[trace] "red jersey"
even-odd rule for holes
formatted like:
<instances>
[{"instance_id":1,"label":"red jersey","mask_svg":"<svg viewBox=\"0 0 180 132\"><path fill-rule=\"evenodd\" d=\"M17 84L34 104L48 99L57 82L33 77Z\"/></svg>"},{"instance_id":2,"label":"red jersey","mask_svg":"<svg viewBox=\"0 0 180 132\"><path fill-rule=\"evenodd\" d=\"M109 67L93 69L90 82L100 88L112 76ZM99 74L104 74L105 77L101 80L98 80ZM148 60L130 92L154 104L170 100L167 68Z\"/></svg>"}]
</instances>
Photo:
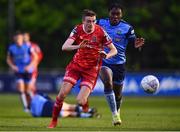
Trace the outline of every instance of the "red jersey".
<instances>
[{"instance_id":1,"label":"red jersey","mask_svg":"<svg viewBox=\"0 0 180 132\"><path fill-rule=\"evenodd\" d=\"M87 68L91 68L95 66L98 66L102 59L100 56L99 51L103 50L103 47L108 45L113 42L112 41L110 37L108 35L100 26L95 24L95 26L94 31L90 33L86 33L83 28L83 24L79 25L77 25L72 31L69 37L69 38L74 39L76 44L80 44L83 40L88 40L88 43L86 43L92 47L92 48L87 47L85 48L78 49L76 53L73 58L73 61L77 63L82 67Z\"/></svg>"},{"instance_id":2,"label":"red jersey","mask_svg":"<svg viewBox=\"0 0 180 132\"><path fill-rule=\"evenodd\" d=\"M38 56L38 63L42 60L43 56L43 54L39 46L35 43L31 42L31 46L37 54Z\"/></svg>"}]
</instances>

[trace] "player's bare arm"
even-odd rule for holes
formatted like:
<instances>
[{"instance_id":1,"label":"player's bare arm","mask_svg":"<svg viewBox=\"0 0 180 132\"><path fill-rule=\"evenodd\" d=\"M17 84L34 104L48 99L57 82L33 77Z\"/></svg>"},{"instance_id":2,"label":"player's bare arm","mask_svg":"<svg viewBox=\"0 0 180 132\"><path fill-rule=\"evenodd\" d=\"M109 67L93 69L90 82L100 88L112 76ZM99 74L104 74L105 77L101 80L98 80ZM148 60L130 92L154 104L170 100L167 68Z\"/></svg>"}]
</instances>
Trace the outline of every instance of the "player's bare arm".
<instances>
[{"instance_id":1,"label":"player's bare arm","mask_svg":"<svg viewBox=\"0 0 180 132\"><path fill-rule=\"evenodd\" d=\"M39 46L37 45L34 47L32 47L33 49L36 53L38 57L38 59L36 63L37 67L39 65L43 57L43 54Z\"/></svg>"},{"instance_id":2,"label":"player's bare arm","mask_svg":"<svg viewBox=\"0 0 180 132\"><path fill-rule=\"evenodd\" d=\"M73 44L75 40L70 38L68 38L63 45L62 48L63 51L69 51L76 50L76 49L88 47L91 48L88 44L89 41L85 39L86 40L84 40L78 45L73 45Z\"/></svg>"},{"instance_id":3,"label":"player's bare arm","mask_svg":"<svg viewBox=\"0 0 180 132\"><path fill-rule=\"evenodd\" d=\"M141 37L142 38L136 38L135 41L135 48L139 48L143 46L144 45L145 39Z\"/></svg>"},{"instance_id":4,"label":"player's bare arm","mask_svg":"<svg viewBox=\"0 0 180 132\"><path fill-rule=\"evenodd\" d=\"M38 65L37 60L38 62L38 57L37 53L33 50L31 50L32 58L32 59L31 63L24 68L25 71L30 71L30 69L35 68L37 68Z\"/></svg>"},{"instance_id":5,"label":"player's bare arm","mask_svg":"<svg viewBox=\"0 0 180 132\"><path fill-rule=\"evenodd\" d=\"M105 51L100 51L101 57L106 58L104 59L108 59L117 54L117 50L113 44L112 43L107 46L110 50L109 53L103 52Z\"/></svg>"},{"instance_id":6,"label":"player's bare arm","mask_svg":"<svg viewBox=\"0 0 180 132\"><path fill-rule=\"evenodd\" d=\"M70 38L68 38L65 42L62 47L62 51L70 51L75 50L79 48L79 45L73 45L73 44L75 40Z\"/></svg>"},{"instance_id":7,"label":"player's bare arm","mask_svg":"<svg viewBox=\"0 0 180 132\"><path fill-rule=\"evenodd\" d=\"M14 64L10 55L7 55L7 60L6 58L7 63L14 72L18 72L18 67L15 65Z\"/></svg>"}]
</instances>

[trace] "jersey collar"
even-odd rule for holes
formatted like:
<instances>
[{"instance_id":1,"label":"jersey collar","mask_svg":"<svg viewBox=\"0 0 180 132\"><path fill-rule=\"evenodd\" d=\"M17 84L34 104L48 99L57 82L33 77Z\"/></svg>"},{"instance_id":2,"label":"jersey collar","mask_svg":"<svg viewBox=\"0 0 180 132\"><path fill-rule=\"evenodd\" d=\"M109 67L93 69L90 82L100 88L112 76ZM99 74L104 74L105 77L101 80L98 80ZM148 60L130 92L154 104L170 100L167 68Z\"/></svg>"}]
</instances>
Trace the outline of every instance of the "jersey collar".
<instances>
[{"instance_id":1,"label":"jersey collar","mask_svg":"<svg viewBox=\"0 0 180 132\"><path fill-rule=\"evenodd\" d=\"M89 33L85 31L84 23L83 25L82 23L83 30L86 34L90 34L94 32L95 28L95 27L94 25L94 29L90 32Z\"/></svg>"}]
</instances>

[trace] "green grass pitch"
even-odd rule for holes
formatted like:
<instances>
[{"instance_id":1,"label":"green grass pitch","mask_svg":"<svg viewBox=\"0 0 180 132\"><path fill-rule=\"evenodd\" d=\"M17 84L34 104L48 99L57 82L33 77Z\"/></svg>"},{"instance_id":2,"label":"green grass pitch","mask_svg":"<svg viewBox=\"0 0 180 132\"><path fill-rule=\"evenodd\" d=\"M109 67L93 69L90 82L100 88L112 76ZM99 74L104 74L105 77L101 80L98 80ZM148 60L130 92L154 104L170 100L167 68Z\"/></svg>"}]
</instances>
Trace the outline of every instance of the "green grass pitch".
<instances>
[{"instance_id":1,"label":"green grass pitch","mask_svg":"<svg viewBox=\"0 0 180 132\"><path fill-rule=\"evenodd\" d=\"M112 123L111 114L104 97L100 97L90 96L90 105L96 107L102 115L101 119L93 118L84 119L80 118L59 118L58 126L54 129L48 129L47 126L51 119L49 118L37 118L31 117L31 115L27 113L24 113L22 108L21 103L17 94L0 94L0 131L27 131L25 130L32 131L142 131L140 130L147 131L153 131L155 130L160 131L164 131L180 130L180 97L152 97L154 96L148 97L124 97L121 113L122 122L122 126L113 126ZM75 96L68 96L66 100L71 103L75 103ZM52 95L53 99L56 97Z\"/></svg>"}]
</instances>

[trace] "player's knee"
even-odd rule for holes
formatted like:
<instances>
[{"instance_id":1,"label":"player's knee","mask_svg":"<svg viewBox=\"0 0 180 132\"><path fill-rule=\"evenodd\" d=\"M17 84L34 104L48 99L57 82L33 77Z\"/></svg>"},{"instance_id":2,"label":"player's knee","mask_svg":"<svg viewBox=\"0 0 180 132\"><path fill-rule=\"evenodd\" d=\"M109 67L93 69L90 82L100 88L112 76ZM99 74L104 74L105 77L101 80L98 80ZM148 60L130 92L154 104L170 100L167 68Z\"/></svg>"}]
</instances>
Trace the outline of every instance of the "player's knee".
<instances>
[{"instance_id":1,"label":"player's knee","mask_svg":"<svg viewBox=\"0 0 180 132\"><path fill-rule=\"evenodd\" d=\"M103 82L104 84L105 89L112 89L113 85L112 86L112 82L111 82L107 80Z\"/></svg>"},{"instance_id":2,"label":"player's knee","mask_svg":"<svg viewBox=\"0 0 180 132\"><path fill-rule=\"evenodd\" d=\"M108 76L111 75L112 75L112 70L109 68L105 66L102 66L100 70L100 76L104 78L105 77L108 75Z\"/></svg>"},{"instance_id":3,"label":"player's knee","mask_svg":"<svg viewBox=\"0 0 180 132\"><path fill-rule=\"evenodd\" d=\"M17 88L20 93L24 93L25 92L25 88L20 86L18 87Z\"/></svg>"},{"instance_id":4,"label":"player's knee","mask_svg":"<svg viewBox=\"0 0 180 132\"><path fill-rule=\"evenodd\" d=\"M102 67L100 72L100 76L103 83L104 83L105 87L112 87L112 72L110 68L106 67Z\"/></svg>"},{"instance_id":5,"label":"player's knee","mask_svg":"<svg viewBox=\"0 0 180 132\"><path fill-rule=\"evenodd\" d=\"M108 88L112 88L113 84L113 83L111 78L106 76L107 77L102 78L102 81L104 85L104 87Z\"/></svg>"}]
</instances>

